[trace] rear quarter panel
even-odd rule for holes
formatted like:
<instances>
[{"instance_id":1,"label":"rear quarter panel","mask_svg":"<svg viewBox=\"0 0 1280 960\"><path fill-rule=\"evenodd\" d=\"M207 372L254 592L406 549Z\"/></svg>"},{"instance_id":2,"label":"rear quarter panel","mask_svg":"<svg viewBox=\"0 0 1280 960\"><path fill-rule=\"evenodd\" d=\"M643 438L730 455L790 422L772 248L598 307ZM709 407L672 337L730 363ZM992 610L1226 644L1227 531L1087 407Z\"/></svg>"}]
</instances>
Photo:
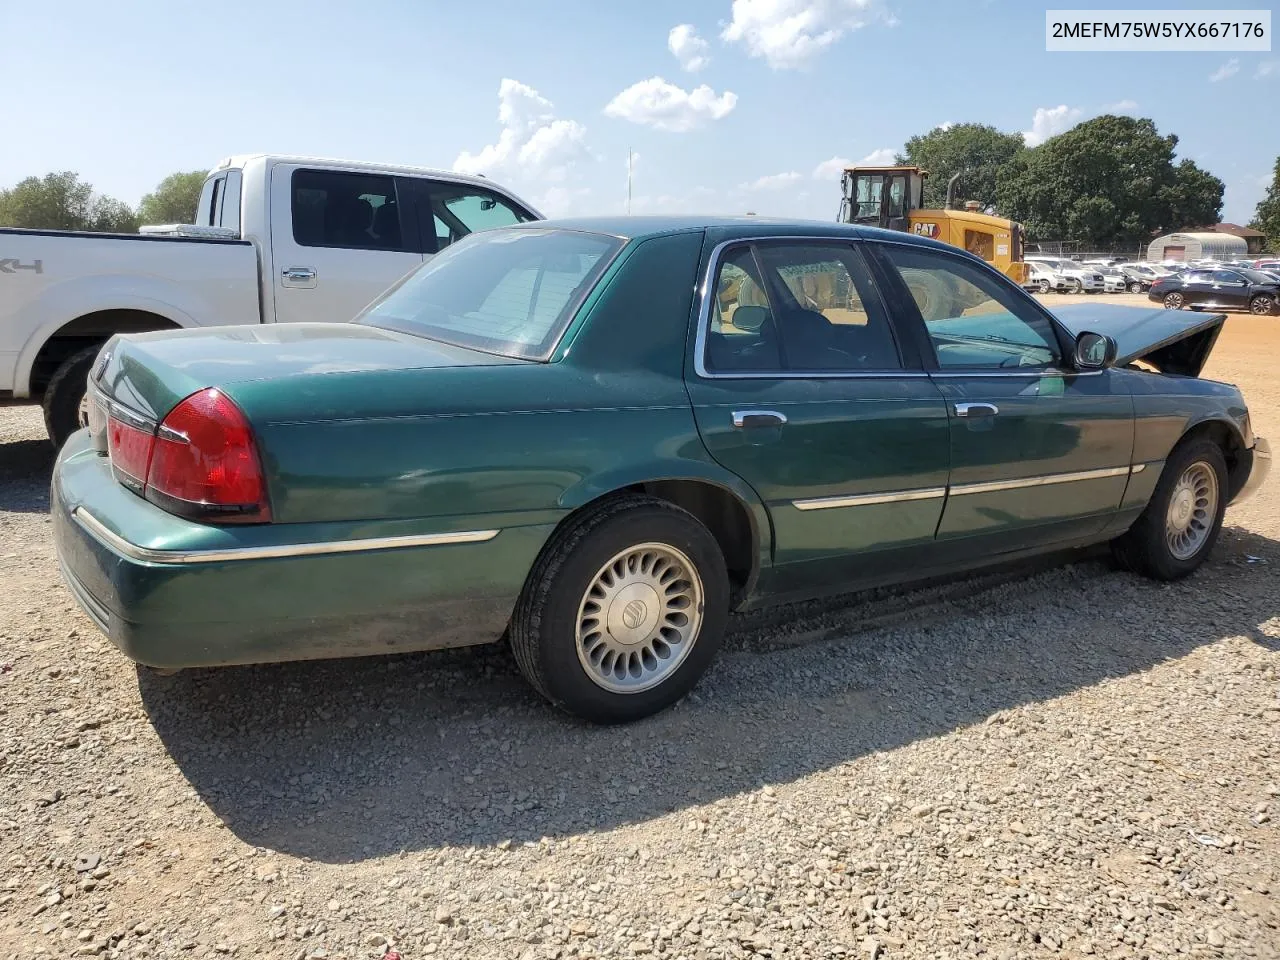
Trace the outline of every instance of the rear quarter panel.
<instances>
[{"instance_id":1,"label":"rear quarter panel","mask_svg":"<svg viewBox=\"0 0 1280 960\"><path fill-rule=\"evenodd\" d=\"M254 248L250 243L47 232L0 231L0 260L14 258L23 263L40 262L41 270L0 273L0 389L11 389L18 398L29 394L31 366L44 343L69 321L104 310L134 310L150 313L178 326L259 323L258 262Z\"/></svg>"}]
</instances>

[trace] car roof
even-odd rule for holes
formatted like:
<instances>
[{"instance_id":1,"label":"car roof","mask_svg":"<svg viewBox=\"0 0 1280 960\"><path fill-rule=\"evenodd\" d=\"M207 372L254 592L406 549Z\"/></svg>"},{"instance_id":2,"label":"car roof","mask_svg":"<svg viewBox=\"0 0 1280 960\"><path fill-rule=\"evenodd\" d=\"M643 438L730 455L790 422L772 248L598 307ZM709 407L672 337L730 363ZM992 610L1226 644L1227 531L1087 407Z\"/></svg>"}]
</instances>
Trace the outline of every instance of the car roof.
<instances>
[{"instance_id":1,"label":"car roof","mask_svg":"<svg viewBox=\"0 0 1280 960\"><path fill-rule=\"evenodd\" d=\"M708 232L722 240L796 236L841 239L876 239L939 248L955 253L957 248L931 239L907 233L872 227L827 221L764 217L753 215L730 216L634 216L617 215L565 218L527 222L508 229L563 229L604 234L627 240L637 240L686 232Z\"/></svg>"}]
</instances>

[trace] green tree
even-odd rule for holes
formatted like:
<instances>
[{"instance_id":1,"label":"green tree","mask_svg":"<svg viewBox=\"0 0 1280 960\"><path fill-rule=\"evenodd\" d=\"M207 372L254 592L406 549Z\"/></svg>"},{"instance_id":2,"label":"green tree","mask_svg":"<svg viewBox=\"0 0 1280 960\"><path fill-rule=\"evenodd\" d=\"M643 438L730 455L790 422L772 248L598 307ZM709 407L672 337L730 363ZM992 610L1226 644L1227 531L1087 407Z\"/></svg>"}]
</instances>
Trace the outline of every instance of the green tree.
<instances>
[{"instance_id":1,"label":"green tree","mask_svg":"<svg viewBox=\"0 0 1280 960\"><path fill-rule=\"evenodd\" d=\"M962 174L957 184L956 201L976 200L985 205L996 201L998 183L1006 166L1026 149L1021 135L1004 133L991 126L975 123L960 123L947 128L937 127L925 134L912 137L896 158L896 163L920 166L929 172L929 176L925 183L924 201L926 207L939 208L944 206L947 182L954 173Z\"/></svg>"},{"instance_id":2,"label":"green tree","mask_svg":"<svg viewBox=\"0 0 1280 960\"><path fill-rule=\"evenodd\" d=\"M138 213L141 222L145 224L194 223L199 197L208 172L202 170L173 173L162 180L153 192L143 196Z\"/></svg>"},{"instance_id":3,"label":"green tree","mask_svg":"<svg viewBox=\"0 0 1280 960\"><path fill-rule=\"evenodd\" d=\"M1154 234L1217 222L1221 209L1223 182L1187 160L1174 165L1175 135L1161 136L1152 120L1106 115L1082 123L1018 157L1003 171L997 198L1002 213L1024 223L1031 237L1042 240L1077 240L1096 248L1141 243Z\"/></svg>"},{"instance_id":4,"label":"green tree","mask_svg":"<svg viewBox=\"0 0 1280 960\"><path fill-rule=\"evenodd\" d=\"M81 180L75 172L65 171L38 177L28 177L11 188L0 190L0 226L47 229L113 232L134 232L138 223L135 213L126 203L94 193L91 185Z\"/></svg>"},{"instance_id":5,"label":"green tree","mask_svg":"<svg viewBox=\"0 0 1280 960\"><path fill-rule=\"evenodd\" d=\"M1249 223L1252 228L1264 232L1267 236L1267 249L1273 252L1280 252L1280 156L1275 163L1272 181L1263 200L1257 205L1253 220Z\"/></svg>"}]
</instances>

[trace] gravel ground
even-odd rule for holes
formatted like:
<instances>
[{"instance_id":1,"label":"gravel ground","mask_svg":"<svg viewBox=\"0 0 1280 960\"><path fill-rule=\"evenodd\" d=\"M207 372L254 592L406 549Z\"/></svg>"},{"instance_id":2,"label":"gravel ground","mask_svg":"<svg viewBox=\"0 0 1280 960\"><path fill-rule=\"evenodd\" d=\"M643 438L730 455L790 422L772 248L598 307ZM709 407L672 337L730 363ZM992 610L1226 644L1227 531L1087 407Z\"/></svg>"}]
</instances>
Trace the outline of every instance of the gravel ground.
<instances>
[{"instance_id":1,"label":"gravel ground","mask_svg":"<svg viewBox=\"0 0 1280 960\"><path fill-rule=\"evenodd\" d=\"M771 957L1280 957L1280 504L1276 484L1233 512L1213 560L1190 581L1168 587L1117 572L1096 555L912 591L842 599L739 620L723 656L692 698L666 714L625 729L587 728L542 707L500 649L141 676L90 624L58 581L45 492L52 456L33 408L0 409L0 956L377 958L392 946L405 958ZM1280 343L1278 321L1232 318L1210 373L1244 385L1260 432L1280 439L1280 397L1265 359Z\"/></svg>"}]
</instances>

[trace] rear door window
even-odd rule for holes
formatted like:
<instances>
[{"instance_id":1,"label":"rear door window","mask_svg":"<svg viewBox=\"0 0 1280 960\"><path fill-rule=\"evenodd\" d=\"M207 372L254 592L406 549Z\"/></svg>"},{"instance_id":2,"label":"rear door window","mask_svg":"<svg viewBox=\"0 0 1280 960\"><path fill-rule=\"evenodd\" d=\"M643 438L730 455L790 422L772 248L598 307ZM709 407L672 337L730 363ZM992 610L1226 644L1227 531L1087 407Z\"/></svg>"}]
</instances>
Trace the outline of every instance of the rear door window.
<instances>
[{"instance_id":1,"label":"rear door window","mask_svg":"<svg viewBox=\"0 0 1280 960\"><path fill-rule=\"evenodd\" d=\"M491 191L469 185L424 181L418 194L419 224L425 253L436 253L468 235L479 230L507 227L536 219L533 215L510 200Z\"/></svg>"},{"instance_id":2,"label":"rear door window","mask_svg":"<svg viewBox=\"0 0 1280 960\"><path fill-rule=\"evenodd\" d=\"M217 217L217 225L223 227L239 231L241 224L241 201L242 175L240 170L230 170L226 175L220 194Z\"/></svg>"},{"instance_id":3,"label":"rear door window","mask_svg":"<svg viewBox=\"0 0 1280 960\"><path fill-rule=\"evenodd\" d=\"M395 179L385 175L300 169L292 174L291 205L294 239L300 246L401 251L409 251L409 245L405 244Z\"/></svg>"}]
</instances>

